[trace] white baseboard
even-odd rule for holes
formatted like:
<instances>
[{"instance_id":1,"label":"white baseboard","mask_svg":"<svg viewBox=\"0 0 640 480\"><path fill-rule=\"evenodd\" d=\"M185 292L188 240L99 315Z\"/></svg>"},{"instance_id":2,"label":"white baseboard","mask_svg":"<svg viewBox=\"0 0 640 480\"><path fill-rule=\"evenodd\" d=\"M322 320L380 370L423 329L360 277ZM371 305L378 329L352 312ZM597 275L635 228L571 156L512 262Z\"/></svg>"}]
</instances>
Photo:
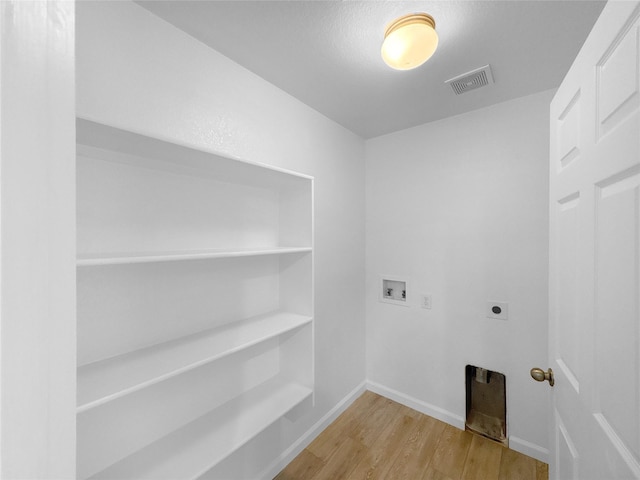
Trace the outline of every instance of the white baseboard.
<instances>
[{"instance_id":1,"label":"white baseboard","mask_svg":"<svg viewBox=\"0 0 640 480\"><path fill-rule=\"evenodd\" d=\"M545 463L549 463L549 450L538 445L519 438L514 436L509 436L509 447L513 450L521 453L536 459L540 461Z\"/></svg>"},{"instance_id":2,"label":"white baseboard","mask_svg":"<svg viewBox=\"0 0 640 480\"><path fill-rule=\"evenodd\" d=\"M465 422L464 418L446 410L417 399L395 390L384 386L377 383L368 381L366 385L368 390L391 399L408 407L461 429L465 429Z\"/></svg>"},{"instance_id":3,"label":"white baseboard","mask_svg":"<svg viewBox=\"0 0 640 480\"><path fill-rule=\"evenodd\" d=\"M325 429L342 413L366 390L366 382L363 382L348 394L306 432L290 447L268 466L258 478L265 480L271 480L303 450Z\"/></svg>"}]
</instances>

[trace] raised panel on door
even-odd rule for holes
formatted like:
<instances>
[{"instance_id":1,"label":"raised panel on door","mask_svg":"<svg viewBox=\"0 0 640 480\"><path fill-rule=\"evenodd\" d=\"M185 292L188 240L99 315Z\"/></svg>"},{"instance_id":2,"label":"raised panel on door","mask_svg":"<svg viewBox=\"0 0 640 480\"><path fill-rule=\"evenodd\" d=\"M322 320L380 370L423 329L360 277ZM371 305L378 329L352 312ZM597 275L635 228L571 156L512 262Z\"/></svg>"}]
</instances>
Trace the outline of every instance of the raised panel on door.
<instances>
[{"instance_id":1,"label":"raised panel on door","mask_svg":"<svg viewBox=\"0 0 640 480\"><path fill-rule=\"evenodd\" d=\"M639 66L638 47L640 35L638 25L632 20L630 27L625 26L622 31L598 63L597 68L597 113L598 137L601 138L627 121L629 116L637 113L640 98L639 93L639 79L640 71Z\"/></svg>"},{"instance_id":2,"label":"raised panel on door","mask_svg":"<svg viewBox=\"0 0 640 480\"><path fill-rule=\"evenodd\" d=\"M563 423L557 411L555 412L556 418L557 428L555 433L558 452L556 461L559 478L565 480L579 480L579 458L575 444Z\"/></svg>"},{"instance_id":3,"label":"raised panel on door","mask_svg":"<svg viewBox=\"0 0 640 480\"><path fill-rule=\"evenodd\" d=\"M577 282L578 278L577 261L578 261L580 196L578 192L576 192L556 202L557 236L556 252L557 266L556 272L557 278L557 318L556 325L557 339L555 353L556 362L577 393L579 392L580 360L579 343L575 341L580 335L580 320L578 312Z\"/></svg>"},{"instance_id":4,"label":"raised panel on door","mask_svg":"<svg viewBox=\"0 0 640 480\"><path fill-rule=\"evenodd\" d=\"M595 243L596 247L596 288L595 307L596 325L595 338L596 382L599 401L599 422L608 425L606 429L608 435L614 434L615 442L635 458L640 458L640 388L638 348L640 330L638 306L640 287L638 276L638 236L640 225L639 197L640 191L640 168L636 167L597 186Z\"/></svg>"},{"instance_id":5,"label":"raised panel on door","mask_svg":"<svg viewBox=\"0 0 640 480\"><path fill-rule=\"evenodd\" d=\"M557 168L561 170L569 166L580 154L580 108L581 104L580 100L581 92L577 90L562 112L558 117L556 121L558 142L556 146L557 150Z\"/></svg>"}]
</instances>

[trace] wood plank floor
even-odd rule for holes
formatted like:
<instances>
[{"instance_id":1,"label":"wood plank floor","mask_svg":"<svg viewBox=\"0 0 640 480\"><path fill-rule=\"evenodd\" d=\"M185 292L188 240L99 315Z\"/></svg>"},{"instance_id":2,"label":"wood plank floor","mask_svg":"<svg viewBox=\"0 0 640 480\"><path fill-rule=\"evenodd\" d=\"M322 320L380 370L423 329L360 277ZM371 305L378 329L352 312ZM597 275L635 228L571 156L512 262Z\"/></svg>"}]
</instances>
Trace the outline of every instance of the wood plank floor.
<instances>
[{"instance_id":1,"label":"wood plank floor","mask_svg":"<svg viewBox=\"0 0 640 480\"><path fill-rule=\"evenodd\" d=\"M343 479L358 480L362 479L413 480L548 480L548 468L546 464L506 448L483 437L463 431L368 391L361 396L282 471L274 480L336 480Z\"/></svg>"}]
</instances>

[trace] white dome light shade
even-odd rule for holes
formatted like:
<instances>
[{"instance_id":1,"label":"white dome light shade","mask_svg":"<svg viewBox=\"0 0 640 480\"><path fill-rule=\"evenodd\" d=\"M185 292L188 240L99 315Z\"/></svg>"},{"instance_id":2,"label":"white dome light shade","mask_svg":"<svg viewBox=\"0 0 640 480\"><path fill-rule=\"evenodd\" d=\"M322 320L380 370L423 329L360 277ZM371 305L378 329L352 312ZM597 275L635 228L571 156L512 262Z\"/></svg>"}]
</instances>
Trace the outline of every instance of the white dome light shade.
<instances>
[{"instance_id":1,"label":"white dome light shade","mask_svg":"<svg viewBox=\"0 0 640 480\"><path fill-rule=\"evenodd\" d=\"M381 51L383 60L392 68L400 70L408 70L420 66L432 56L438 45L438 36L435 30L435 21L431 16L425 13L415 13L398 18L387 27Z\"/></svg>"}]
</instances>

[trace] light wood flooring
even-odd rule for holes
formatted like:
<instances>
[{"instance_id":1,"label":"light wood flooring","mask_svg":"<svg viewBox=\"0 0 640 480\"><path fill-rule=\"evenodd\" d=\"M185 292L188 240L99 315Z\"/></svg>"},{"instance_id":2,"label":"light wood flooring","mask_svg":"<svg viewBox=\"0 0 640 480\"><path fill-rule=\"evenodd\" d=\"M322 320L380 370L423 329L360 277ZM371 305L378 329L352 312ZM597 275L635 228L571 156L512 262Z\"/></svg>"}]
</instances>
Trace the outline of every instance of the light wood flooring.
<instances>
[{"instance_id":1,"label":"light wood flooring","mask_svg":"<svg viewBox=\"0 0 640 480\"><path fill-rule=\"evenodd\" d=\"M373 479L402 480L548 480L548 468L546 464L506 448L486 438L463 431L371 392L367 391L361 396L286 467L274 480L348 480Z\"/></svg>"}]
</instances>

